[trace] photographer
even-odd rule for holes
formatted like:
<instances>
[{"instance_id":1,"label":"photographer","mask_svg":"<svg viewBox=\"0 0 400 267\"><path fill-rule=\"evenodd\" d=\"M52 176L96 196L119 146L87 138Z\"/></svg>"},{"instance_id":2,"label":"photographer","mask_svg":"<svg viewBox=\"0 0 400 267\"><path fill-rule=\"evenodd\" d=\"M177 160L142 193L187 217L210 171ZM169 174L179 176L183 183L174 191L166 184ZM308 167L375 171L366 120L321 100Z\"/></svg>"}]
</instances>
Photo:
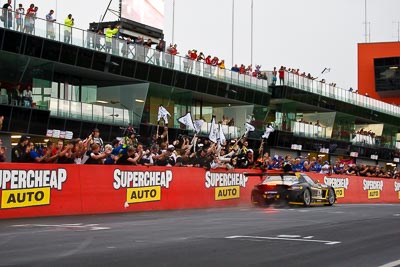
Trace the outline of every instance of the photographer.
<instances>
[{"instance_id":1,"label":"photographer","mask_svg":"<svg viewBox=\"0 0 400 267\"><path fill-rule=\"evenodd\" d=\"M54 10L50 10L48 14L46 16L46 22L47 20L46 27L46 38L50 38L54 40L56 36L55 35L54 26L54 22L57 20L53 18Z\"/></svg>"},{"instance_id":2,"label":"photographer","mask_svg":"<svg viewBox=\"0 0 400 267\"><path fill-rule=\"evenodd\" d=\"M74 25L74 18L72 18L72 14L69 14L65 20L64 23L64 42L66 43L70 43L71 41L72 32L72 28Z\"/></svg>"}]
</instances>

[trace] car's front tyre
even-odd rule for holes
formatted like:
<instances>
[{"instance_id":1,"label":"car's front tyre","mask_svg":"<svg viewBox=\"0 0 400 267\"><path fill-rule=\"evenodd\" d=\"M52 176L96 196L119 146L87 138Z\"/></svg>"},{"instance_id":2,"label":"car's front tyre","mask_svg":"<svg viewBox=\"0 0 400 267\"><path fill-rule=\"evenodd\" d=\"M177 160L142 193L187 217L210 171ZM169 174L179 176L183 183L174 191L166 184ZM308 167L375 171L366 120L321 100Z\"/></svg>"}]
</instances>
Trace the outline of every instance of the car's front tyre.
<instances>
[{"instance_id":1,"label":"car's front tyre","mask_svg":"<svg viewBox=\"0 0 400 267\"><path fill-rule=\"evenodd\" d=\"M302 200L303 198L303 203L305 207L309 207L311 202L311 193L309 189L305 189L303 193Z\"/></svg>"},{"instance_id":2,"label":"car's front tyre","mask_svg":"<svg viewBox=\"0 0 400 267\"><path fill-rule=\"evenodd\" d=\"M335 203L336 198L335 197L335 193L333 189L331 187L328 191L328 204L326 205L331 206Z\"/></svg>"}]
</instances>

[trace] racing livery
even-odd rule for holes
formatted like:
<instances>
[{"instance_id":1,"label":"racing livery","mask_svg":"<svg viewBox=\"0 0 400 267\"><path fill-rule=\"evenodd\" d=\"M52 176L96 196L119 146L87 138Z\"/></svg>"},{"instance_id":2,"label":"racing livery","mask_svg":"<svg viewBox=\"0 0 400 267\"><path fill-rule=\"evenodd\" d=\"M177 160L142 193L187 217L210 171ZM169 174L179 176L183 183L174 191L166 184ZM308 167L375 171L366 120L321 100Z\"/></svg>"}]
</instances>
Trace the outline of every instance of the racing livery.
<instances>
[{"instance_id":1,"label":"racing livery","mask_svg":"<svg viewBox=\"0 0 400 267\"><path fill-rule=\"evenodd\" d=\"M330 206L334 204L336 200L336 195L333 187L313 181L310 177L303 173L296 176L294 173L279 173L273 174L267 173L269 174L255 174L262 177L266 177L263 181L254 187L251 194L251 200L254 205L262 206L278 202L288 203L290 205L301 205L305 206L316 205L328 205Z\"/></svg>"}]
</instances>

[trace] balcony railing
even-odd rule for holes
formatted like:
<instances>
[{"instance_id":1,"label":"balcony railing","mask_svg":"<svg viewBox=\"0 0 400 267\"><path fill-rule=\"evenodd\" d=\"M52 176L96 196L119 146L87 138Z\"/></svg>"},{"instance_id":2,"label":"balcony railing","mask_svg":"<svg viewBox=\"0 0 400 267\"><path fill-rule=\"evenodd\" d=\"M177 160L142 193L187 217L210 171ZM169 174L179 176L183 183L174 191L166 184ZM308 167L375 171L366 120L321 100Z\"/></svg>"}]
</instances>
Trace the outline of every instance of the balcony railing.
<instances>
[{"instance_id":1,"label":"balcony railing","mask_svg":"<svg viewBox=\"0 0 400 267\"><path fill-rule=\"evenodd\" d=\"M298 75L293 73L285 72L284 85L290 86L309 92L330 98L349 103L353 104L357 106L364 107L376 111L388 114L395 116L400 116L400 107L383 102L363 95L358 94L354 92L330 85L322 82ZM267 76L269 81L272 81L272 72L267 70ZM277 81L277 85L279 85L279 81Z\"/></svg>"},{"instance_id":2,"label":"balcony railing","mask_svg":"<svg viewBox=\"0 0 400 267\"><path fill-rule=\"evenodd\" d=\"M127 125L133 122L137 124L141 121L134 121L135 117L131 110L126 109L116 108L100 105L64 100L55 98L51 98L47 103L52 116L74 119L81 120L92 121L116 125Z\"/></svg>"},{"instance_id":3,"label":"balcony railing","mask_svg":"<svg viewBox=\"0 0 400 267\"><path fill-rule=\"evenodd\" d=\"M49 22L40 18L35 18L31 27L24 27L25 16L23 16L21 28L18 26L14 17L14 12L10 12L10 16L5 16L5 21L0 23L1 27L49 39L111 54L158 66L189 73L200 76L250 88L259 91L268 92L268 83L266 80L257 78L249 75L240 74L226 69L221 69L217 66L212 66L199 61L194 61L184 57L157 51L151 48L146 48L142 45L130 44L126 40L118 38L113 38L107 45L105 35L92 32L73 27L69 27L56 22Z\"/></svg>"}]
</instances>

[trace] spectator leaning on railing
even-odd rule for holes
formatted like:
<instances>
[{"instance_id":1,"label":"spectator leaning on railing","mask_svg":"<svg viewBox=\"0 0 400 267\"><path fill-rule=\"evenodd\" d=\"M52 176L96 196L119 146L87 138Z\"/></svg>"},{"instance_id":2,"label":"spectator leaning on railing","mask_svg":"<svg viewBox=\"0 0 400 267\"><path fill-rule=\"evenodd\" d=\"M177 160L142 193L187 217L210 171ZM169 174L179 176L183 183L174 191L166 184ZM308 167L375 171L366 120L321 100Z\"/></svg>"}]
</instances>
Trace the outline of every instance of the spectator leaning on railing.
<instances>
[{"instance_id":1,"label":"spectator leaning on railing","mask_svg":"<svg viewBox=\"0 0 400 267\"><path fill-rule=\"evenodd\" d=\"M4 27L7 28L11 28L12 26L12 20L13 22L12 15L12 11L11 0L7 0L7 3L4 4L2 10L1 19L4 23Z\"/></svg>"},{"instance_id":2,"label":"spectator leaning on railing","mask_svg":"<svg viewBox=\"0 0 400 267\"><path fill-rule=\"evenodd\" d=\"M25 14L25 9L24 9L22 4L19 4L19 6L16 10L15 14L16 22L16 30L18 31L22 31L23 29L23 25L24 25L23 21L23 17Z\"/></svg>"}]
</instances>

